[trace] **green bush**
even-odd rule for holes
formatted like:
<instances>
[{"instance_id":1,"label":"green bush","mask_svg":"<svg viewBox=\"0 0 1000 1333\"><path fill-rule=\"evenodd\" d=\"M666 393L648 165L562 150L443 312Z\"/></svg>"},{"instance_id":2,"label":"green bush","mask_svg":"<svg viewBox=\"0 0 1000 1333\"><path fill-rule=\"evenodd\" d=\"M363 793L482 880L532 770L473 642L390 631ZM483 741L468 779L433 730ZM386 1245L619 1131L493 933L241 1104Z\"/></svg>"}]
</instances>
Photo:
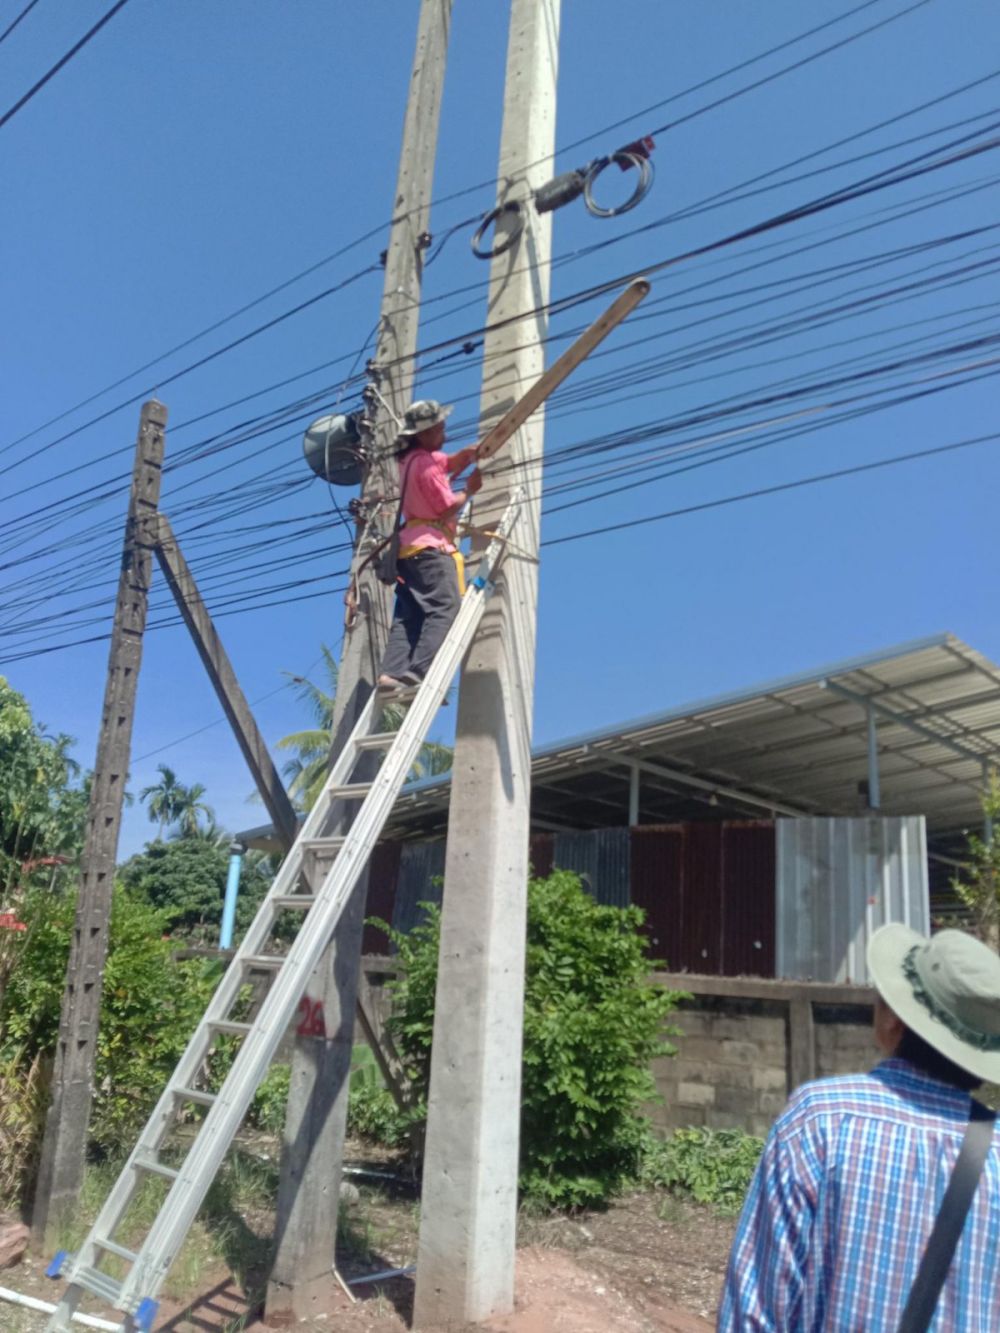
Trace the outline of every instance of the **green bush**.
<instances>
[{"instance_id":1,"label":"green bush","mask_svg":"<svg viewBox=\"0 0 1000 1333\"><path fill-rule=\"evenodd\" d=\"M181 838L170 842L156 841L149 844L144 851L133 856L118 870L121 883L134 894L165 913L171 929L201 938L217 940L225 893L229 856L225 848L207 840L195 838Z\"/></svg>"},{"instance_id":2,"label":"green bush","mask_svg":"<svg viewBox=\"0 0 1000 1333\"><path fill-rule=\"evenodd\" d=\"M716 1130L705 1128L688 1128L678 1130L666 1140L650 1140L647 1145L642 1174L642 1182L689 1195L698 1202L712 1205L724 1212L733 1213L740 1210L765 1142L738 1129Z\"/></svg>"},{"instance_id":3,"label":"green bush","mask_svg":"<svg viewBox=\"0 0 1000 1333\"><path fill-rule=\"evenodd\" d=\"M290 1081L290 1068L286 1065L273 1065L259 1087L251 1106L248 1118L251 1124L265 1132L273 1134L281 1134L284 1125Z\"/></svg>"},{"instance_id":4,"label":"green bush","mask_svg":"<svg viewBox=\"0 0 1000 1333\"><path fill-rule=\"evenodd\" d=\"M560 1207L583 1207L601 1203L635 1176L649 1129L642 1108L655 1097L650 1065L654 1057L674 1052L663 1038L674 1033L663 1022L680 997L648 981L651 963L646 956L640 909L599 906L582 888L577 876L561 871L529 884L521 1130L521 1191L527 1200ZM428 1079L440 924L440 911L429 905L427 920L405 936L386 928L397 947L403 974L393 987L395 1015L390 1024L413 1081L425 1094Z\"/></svg>"},{"instance_id":5,"label":"green bush","mask_svg":"<svg viewBox=\"0 0 1000 1333\"><path fill-rule=\"evenodd\" d=\"M406 1122L399 1112L392 1095L385 1087L371 1051L367 1046L358 1044L353 1048L347 1119L347 1129L361 1137L388 1146L395 1146L405 1138ZM267 1133L280 1134L284 1127L289 1087L290 1071L287 1065L274 1065L258 1089L248 1117L251 1124Z\"/></svg>"},{"instance_id":6,"label":"green bush","mask_svg":"<svg viewBox=\"0 0 1000 1333\"><path fill-rule=\"evenodd\" d=\"M396 1146L406 1138L407 1122L400 1112L392 1095L385 1086L373 1053L367 1045L356 1045L353 1050L347 1119L348 1130L364 1139L387 1146Z\"/></svg>"},{"instance_id":7,"label":"green bush","mask_svg":"<svg viewBox=\"0 0 1000 1333\"><path fill-rule=\"evenodd\" d=\"M174 961L172 942L164 937L167 917L119 887L115 888L98 1036L91 1130L92 1145L110 1156L130 1148L211 997L222 970L217 963L204 960ZM7 1078L16 1077L10 1065L12 1058L22 1067L24 1079L37 1060L49 1061L54 1054L75 908L74 895L56 896L37 889L26 896L21 915L29 930L18 934L16 963L0 1002L0 1056ZM30 1166L37 1143L22 1143L24 1162Z\"/></svg>"}]
</instances>

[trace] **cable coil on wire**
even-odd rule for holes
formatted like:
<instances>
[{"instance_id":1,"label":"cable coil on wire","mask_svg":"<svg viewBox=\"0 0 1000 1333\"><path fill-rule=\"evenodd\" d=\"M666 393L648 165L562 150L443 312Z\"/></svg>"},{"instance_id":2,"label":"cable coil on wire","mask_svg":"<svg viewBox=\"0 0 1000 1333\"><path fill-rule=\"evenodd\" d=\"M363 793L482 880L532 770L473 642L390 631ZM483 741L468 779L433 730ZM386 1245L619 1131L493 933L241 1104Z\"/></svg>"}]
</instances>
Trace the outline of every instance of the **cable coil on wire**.
<instances>
[{"instance_id":1,"label":"cable coil on wire","mask_svg":"<svg viewBox=\"0 0 1000 1333\"><path fill-rule=\"evenodd\" d=\"M537 212L543 214L565 206L581 196L589 213L598 218L611 218L625 213L636 207L647 194L653 183L654 169L649 156L655 144L651 136L646 136L612 153L593 160L581 168L557 176L534 191L531 197ZM486 260L504 254L514 246L523 233L526 221L524 206L521 202L511 200L498 205L484 216L470 243L475 257ZM632 194L623 203L613 207L604 207L598 204L594 196L594 185L601 173L614 162L623 171L638 169L638 179ZM489 249L484 249L482 243L487 231L504 217L511 217L505 232Z\"/></svg>"},{"instance_id":2,"label":"cable coil on wire","mask_svg":"<svg viewBox=\"0 0 1000 1333\"><path fill-rule=\"evenodd\" d=\"M586 169L583 193L585 206L592 215L601 218L610 218L629 212L639 204L651 188L654 177L654 166L649 156L625 149L594 161ZM597 204L593 195L594 184L602 172L613 163L617 164L623 171L638 168L639 177L632 195L624 202L614 207L606 208Z\"/></svg>"},{"instance_id":3,"label":"cable coil on wire","mask_svg":"<svg viewBox=\"0 0 1000 1333\"><path fill-rule=\"evenodd\" d=\"M471 245L474 254L477 258L486 260L503 254L517 242L524 230L525 220L521 203L517 201L508 201L496 207L486 214L472 238ZM487 230L504 215L512 215L516 217L516 225L512 226L507 235L496 241L492 248L483 251L481 243Z\"/></svg>"}]
</instances>

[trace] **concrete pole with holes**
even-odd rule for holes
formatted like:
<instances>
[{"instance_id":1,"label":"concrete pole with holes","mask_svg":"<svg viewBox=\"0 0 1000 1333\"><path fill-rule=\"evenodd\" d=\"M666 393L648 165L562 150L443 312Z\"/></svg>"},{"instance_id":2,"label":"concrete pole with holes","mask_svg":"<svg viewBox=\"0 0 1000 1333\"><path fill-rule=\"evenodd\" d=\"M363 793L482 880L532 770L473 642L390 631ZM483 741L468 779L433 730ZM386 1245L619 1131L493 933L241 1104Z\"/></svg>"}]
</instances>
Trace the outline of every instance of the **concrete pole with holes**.
<instances>
[{"instance_id":1,"label":"concrete pole with holes","mask_svg":"<svg viewBox=\"0 0 1000 1333\"><path fill-rule=\"evenodd\" d=\"M274 1257L266 1303L267 1319L282 1322L324 1317L340 1294L332 1273L367 882L363 874L338 925L337 932L310 985L307 996L321 1007L325 1036L298 1036L293 1054L289 1103L282 1150ZM371 548L366 516L374 514L381 497L394 497L399 483L393 447L397 424L411 399L424 255L427 246L433 174L452 5L452 0L422 0L386 261L380 324L367 398L373 459L362 486L362 515L353 563L356 572ZM357 608L346 630L338 677L332 731L331 762L340 751L373 689L392 614L392 591L379 582L370 563L352 576Z\"/></svg>"},{"instance_id":2,"label":"concrete pole with holes","mask_svg":"<svg viewBox=\"0 0 1000 1333\"><path fill-rule=\"evenodd\" d=\"M54 1073L31 1221L39 1240L75 1207L83 1179L96 1057L103 974L107 953L117 848L129 764L132 728L152 572L165 441L167 407L151 399L141 410L110 648L100 731L90 794L77 904L62 1007Z\"/></svg>"},{"instance_id":3,"label":"concrete pole with holes","mask_svg":"<svg viewBox=\"0 0 1000 1333\"><path fill-rule=\"evenodd\" d=\"M498 586L463 668L452 783L419 1242L414 1327L481 1321L512 1310L517 1204L521 1055L529 837L530 750L535 652L543 417L539 410L487 472L475 522L490 526L516 475L531 496L514 529L515 547L502 562ZM510 183L500 200L521 200L525 227L516 245L492 261L488 320L504 325L485 337L481 408L484 430L542 374L547 317L542 312L506 325L505 320L548 303L551 216L535 212L530 192L552 177L560 0L512 0L499 180Z\"/></svg>"}]
</instances>

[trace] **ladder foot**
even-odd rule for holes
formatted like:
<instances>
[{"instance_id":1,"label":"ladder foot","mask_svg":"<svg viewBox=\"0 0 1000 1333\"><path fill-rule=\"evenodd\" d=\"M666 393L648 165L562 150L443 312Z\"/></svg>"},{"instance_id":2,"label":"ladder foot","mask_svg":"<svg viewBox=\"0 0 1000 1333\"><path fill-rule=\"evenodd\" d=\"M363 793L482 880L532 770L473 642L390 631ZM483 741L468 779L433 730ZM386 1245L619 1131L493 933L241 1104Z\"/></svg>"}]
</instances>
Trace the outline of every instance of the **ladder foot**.
<instances>
[{"instance_id":1,"label":"ladder foot","mask_svg":"<svg viewBox=\"0 0 1000 1333\"><path fill-rule=\"evenodd\" d=\"M133 1321L137 1329L144 1333L150 1333L159 1307L159 1302L148 1297L140 1303L133 1316Z\"/></svg>"},{"instance_id":2,"label":"ladder foot","mask_svg":"<svg viewBox=\"0 0 1000 1333\"><path fill-rule=\"evenodd\" d=\"M68 1251L61 1250L56 1253L45 1271L46 1276L54 1279L60 1277L71 1257Z\"/></svg>"}]
</instances>

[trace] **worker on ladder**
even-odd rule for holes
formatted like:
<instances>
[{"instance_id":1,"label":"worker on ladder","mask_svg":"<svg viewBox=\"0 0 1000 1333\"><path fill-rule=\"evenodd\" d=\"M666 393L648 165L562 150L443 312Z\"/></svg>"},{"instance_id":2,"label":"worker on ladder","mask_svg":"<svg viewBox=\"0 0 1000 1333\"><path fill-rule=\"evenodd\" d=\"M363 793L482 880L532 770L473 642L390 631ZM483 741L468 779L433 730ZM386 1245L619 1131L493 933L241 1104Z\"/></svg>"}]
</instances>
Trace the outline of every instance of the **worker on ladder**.
<instances>
[{"instance_id":1,"label":"worker on ladder","mask_svg":"<svg viewBox=\"0 0 1000 1333\"><path fill-rule=\"evenodd\" d=\"M465 589L463 560L457 545L458 516L468 500L483 484L478 468L471 473L461 490L453 491L451 481L475 460L478 446L473 445L449 455L442 450L446 432L445 422L452 409L433 400L420 400L408 407L397 441L403 448L400 457L400 515L403 525L398 535L399 549L396 564L396 599L394 617L377 685L383 690L413 687L422 681L458 612Z\"/></svg>"}]
</instances>

